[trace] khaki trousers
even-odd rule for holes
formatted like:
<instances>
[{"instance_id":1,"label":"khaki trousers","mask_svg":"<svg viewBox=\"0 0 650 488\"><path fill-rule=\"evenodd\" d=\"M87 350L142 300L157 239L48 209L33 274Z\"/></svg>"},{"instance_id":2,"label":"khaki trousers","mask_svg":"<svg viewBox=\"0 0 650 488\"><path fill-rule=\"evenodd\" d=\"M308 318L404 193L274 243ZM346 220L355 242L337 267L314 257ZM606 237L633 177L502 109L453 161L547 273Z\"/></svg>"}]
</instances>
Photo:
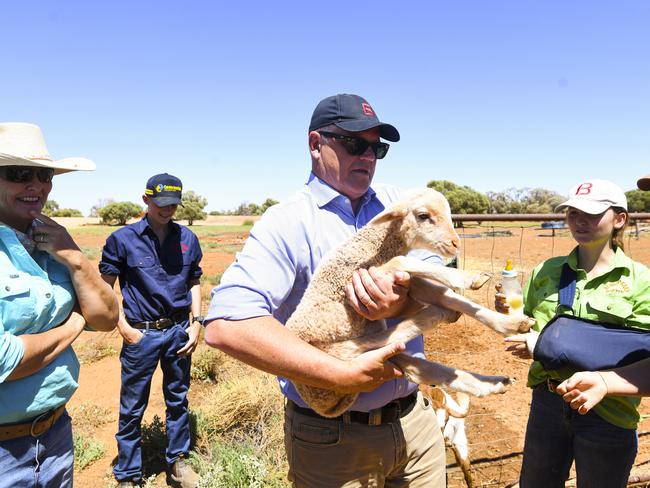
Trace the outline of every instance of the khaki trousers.
<instances>
[{"instance_id":1,"label":"khaki trousers","mask_svg":"<svg viewBox=\"0 0 650 488\"><path fill-rule=\"evenodd\" d=\"M292 407L290 401L285 411L285 447L289 464L289 479L295 488L395 488L399 487L424 488L444 488L446 484L446 458L444 441L436 417L430 404L418 393L417 403L411 411L397 422L372 426L355 423L345 424L341 421L315 418L298 413Z\"/></svg>"}]
</instances>

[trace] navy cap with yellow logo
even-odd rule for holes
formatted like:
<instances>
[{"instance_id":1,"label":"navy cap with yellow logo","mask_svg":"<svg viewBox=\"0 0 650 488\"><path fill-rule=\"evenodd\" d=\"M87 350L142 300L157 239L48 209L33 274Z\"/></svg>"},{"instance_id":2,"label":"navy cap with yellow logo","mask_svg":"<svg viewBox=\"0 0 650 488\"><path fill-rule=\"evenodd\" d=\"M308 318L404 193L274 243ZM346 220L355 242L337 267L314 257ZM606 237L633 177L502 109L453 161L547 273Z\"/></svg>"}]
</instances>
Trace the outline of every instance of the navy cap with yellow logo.
<instances>
[{"instance_id":1,"label":"navy cap with yellow logo","mask_svg":"<svg viewBox=\"0 0 650 488\"><path fill-rule=\"evenodd\" d=\"M169 205L177 205L181 203L182 191L182 181L175 176L165 173L153 176L147 181L145 193L153 202L156 206L161 207Z\"/></svg>"}]
</instances>

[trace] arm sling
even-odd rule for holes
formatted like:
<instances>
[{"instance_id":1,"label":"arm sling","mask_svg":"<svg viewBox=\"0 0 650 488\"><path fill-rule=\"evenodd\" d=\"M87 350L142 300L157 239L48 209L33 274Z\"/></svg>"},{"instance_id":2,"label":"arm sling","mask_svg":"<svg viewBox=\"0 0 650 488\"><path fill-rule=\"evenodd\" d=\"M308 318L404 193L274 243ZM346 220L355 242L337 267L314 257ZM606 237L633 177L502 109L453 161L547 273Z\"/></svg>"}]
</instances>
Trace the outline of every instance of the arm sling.
<instances>
[{"instance_id":1,"label":"arm sling","mask_svg":"<svg viewBox=\"0 0 650 488\"><path fill-rule=\"evenodd\" d=\"M578 371L588 370L593 371L616 368L650 357L650 336L648 332L576 317L568 314L558 313L540 332L533 354L534 360L541 362L545 370L550 371L568 368ZM566 262L561 272L558 311L562 305L573 311L573 303L575 295L577 274Z\"/></svg>"}]
</instances>

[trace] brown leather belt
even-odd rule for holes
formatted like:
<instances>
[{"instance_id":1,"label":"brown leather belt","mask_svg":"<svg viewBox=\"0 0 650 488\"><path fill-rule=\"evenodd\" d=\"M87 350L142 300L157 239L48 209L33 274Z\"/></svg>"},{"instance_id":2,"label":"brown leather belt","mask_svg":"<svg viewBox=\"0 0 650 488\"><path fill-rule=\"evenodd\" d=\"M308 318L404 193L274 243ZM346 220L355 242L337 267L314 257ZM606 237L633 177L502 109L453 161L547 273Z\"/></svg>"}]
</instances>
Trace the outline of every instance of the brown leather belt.
<instances>
[{"instance_id":1,"label":"brown leather belt","mask_svg":"<svg viewBox=\"0 0 650 488\"><path fill-rule=\"evenodd\" d=\"M129 322L131 326L137 329L150 329L163 330L171 327L177 324L189 320L189 312L185 312L179 312L172 314L168 319L167 317L158 319L153 321Z\"/></svg>"},{"instance_id":2,"label":"brown leather belt","mask_svg":"<svg viewBox=\"0 0 650 488\"><path fill-rule=\"evenodd\" d=\"M395 422L406 415L411 412L417 401L417 391L405 397L399 398L392 401L380 408L369 411L371 412L351 411L347 412L337 417L330 418L321 416L313 410L301 407L290 400L288 402L293 410L301 414L315 418L336 421L340 421L344 423L358 423L368 425L377 425Z\"/></svg>"},{"instance_id":3,"label":"brown leather belt","mask_svg":"<svg viewBox=\"0 0 650 488\"><path fill-rule=\"evenodd\" d=\"M65 404L55 409L41 414L30 422L15 424L4 424L0 425L0 441L4 441L26 436L38 437L46 432L52 427L65 411Z\"/></svg>"}]
</instances>

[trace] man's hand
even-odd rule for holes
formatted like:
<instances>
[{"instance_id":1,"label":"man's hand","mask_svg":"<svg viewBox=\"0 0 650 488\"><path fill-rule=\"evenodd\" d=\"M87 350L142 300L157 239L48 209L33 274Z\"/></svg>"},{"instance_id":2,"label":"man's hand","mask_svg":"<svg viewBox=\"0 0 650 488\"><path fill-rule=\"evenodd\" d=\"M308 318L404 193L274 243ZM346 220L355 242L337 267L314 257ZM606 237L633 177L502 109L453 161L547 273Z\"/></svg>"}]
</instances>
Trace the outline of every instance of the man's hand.
<instances>
[{"instance_id":1,"label":"man's hand","mask_svg":"<svg viewBox=\"0 0 650 488\"><path fill-rule=\"evenodd\" d=\"M510 352L515 356L522 359L532 359L535 345L539 335L539 333L535 331L530 331L526 333L514 335L504 339L505 342L511 343L506 347L506 351Z\"/></svg>"},{"instance_id":2,"label":"man's hand","mask_svg":"<svg viewBox=\"0 0 650 488\"><path fill-rule=\"evenodd\" d=\"M506 300L506 296L502 292L502 285L500 282L495 284L496 289L495 298L494 306L495 304L495 310L503 314L509 314L509 309L510 307Z\"/></svg>"},{"instance_id":3,"label":"man's hand","mask_svg":"<svg viewBox=\"0 0 650 488\"><path fill-rule=\"evenodd\" d=\"M119 329L121 335L126 343L130 345L137 344L142 339L143 335L142 331L131 326L125 321Z\"/></svg>"},{"instance_id":4,"label":"man's hand","mask_svg":"<svg viewBox=\"0 0 650 488\"><path fill-rule=\"evenodd\" d=\"M403 352L405 348L404 342L395 344L390 344L378 349L366 352L355 358L349 361L351 376L348 387L343 386L339 391L346 393L368 392L372 391L387 381L403 377L403 372L388 360L392 357Z\"/></svg>"},{"instance_id":5,"label":"man's hand","mask_svg":"<svg viewBox=\"0 0 650 488\"><path fill-rule=\"evenodd\" d=\"M597 372L578 372L563 382L556 388L556 392L563 396L564 401L570 404L571 408L583 415L587 413L607 395L608 391L608 387L604 377L605 372L601 373Z\"/></svg>"},{"instance_id":6,"label":"man's hand","mask_svg":"<svg viewBox=\"0 0 650 488\"><path fill-rule=\"evenodd\" d=\"M195 350L197 346L198 342L201 325L196 322L192 322L186 330L189 337L187 343L181 348L177 352L177 356L187 356L192 354Z\"/></svg>"},{"instance_id":7,"label":"man's hand","mask_svg":"<svg viewBox=\"0 0 650 488\"><path fill-rule=\"evenodd\" d=\"M351 283L346 284L346 295L349 302L356 312L370 320L379 320L399 316L408 301L408 290L410 283L410 276L407 272L397 271L391 275L383 272L374 267L367 269L354 270Z\"/></svg>"}]
</instances>

